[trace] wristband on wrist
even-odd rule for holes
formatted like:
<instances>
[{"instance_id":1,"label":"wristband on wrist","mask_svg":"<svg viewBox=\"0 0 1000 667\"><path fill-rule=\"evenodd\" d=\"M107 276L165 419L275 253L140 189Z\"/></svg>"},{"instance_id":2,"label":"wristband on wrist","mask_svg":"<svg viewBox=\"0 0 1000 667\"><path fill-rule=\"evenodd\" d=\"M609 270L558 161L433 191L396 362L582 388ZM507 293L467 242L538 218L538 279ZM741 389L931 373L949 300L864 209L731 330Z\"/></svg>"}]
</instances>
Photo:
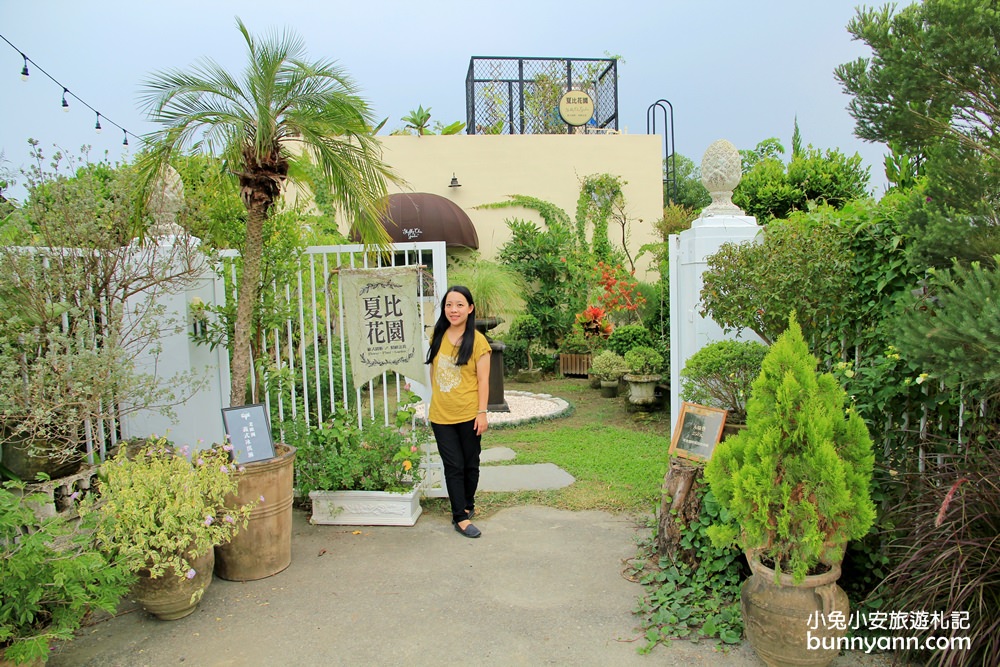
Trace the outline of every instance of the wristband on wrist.
<instances>
[{"instance_id":1,"label":"wristband on wrist","mask_svg":"<svg viewBox=\"0 0 1000 667\"><path fill-rule=\"evenodd\" d=\"M476 413L479 414L486 414L487 412L487 410L480 410Z\"/></svg>"}]
</instances>

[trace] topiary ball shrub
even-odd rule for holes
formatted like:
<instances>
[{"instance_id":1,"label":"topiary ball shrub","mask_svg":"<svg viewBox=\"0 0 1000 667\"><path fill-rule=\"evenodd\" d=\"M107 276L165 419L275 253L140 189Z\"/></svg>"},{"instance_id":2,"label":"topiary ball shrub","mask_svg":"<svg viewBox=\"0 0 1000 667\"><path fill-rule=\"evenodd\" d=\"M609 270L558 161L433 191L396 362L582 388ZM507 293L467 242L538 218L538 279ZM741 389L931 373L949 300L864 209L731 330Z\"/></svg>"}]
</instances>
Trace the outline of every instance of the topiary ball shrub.
<instances>
[{"instance_id":1,"label":"topiary ball shrub","mask_svg":"<svg viewBox=\"0 0 1000 667\"><path fill-rule=\"evenodd\" d=\"M591 362L590 373L597 376L604 381L617 381L628 371L628 367L623 357L610 350L603 350L594 356Z\"/></svg>"},{"instance_id":2,"label":"topiary ball shrub","mask_svg":"<svg viewBox=\"0 0 1000 667\"><path fill-rule=\"evenodd\" d=\"M655 375L662 373L664 362L664 357L652 347L643 346L639 346L630 350L623 356L629 373L636 375Z\"/></svg>"},{"instance_id":3,"label":"topiary ball shrub","mask_svg":"<svg viewBox=\"0 0 1000 667\"><path fill-rule=\"evenodd\" d=\"M606 348L611 350L624 357L627 352L637 347L655 347L656 341L653 333L640 324L629 324L616 327L612 332L607 340Z\"/></svg>"},{"instance_id":4,"label":"topiary ball shrub","mask_svg":"<svg viewBox=\"0 0 1000 667\"><path fill-rule=\"evenodd\" d=\"M682 400L728 410L727 422L746 423L746 403L750 397L753 383L760 373L763 360L768 350L767 346L754 341L723 340L706 345L688 359L680 374L681 384L680 396Z\"/></svg>"}]
</instances>

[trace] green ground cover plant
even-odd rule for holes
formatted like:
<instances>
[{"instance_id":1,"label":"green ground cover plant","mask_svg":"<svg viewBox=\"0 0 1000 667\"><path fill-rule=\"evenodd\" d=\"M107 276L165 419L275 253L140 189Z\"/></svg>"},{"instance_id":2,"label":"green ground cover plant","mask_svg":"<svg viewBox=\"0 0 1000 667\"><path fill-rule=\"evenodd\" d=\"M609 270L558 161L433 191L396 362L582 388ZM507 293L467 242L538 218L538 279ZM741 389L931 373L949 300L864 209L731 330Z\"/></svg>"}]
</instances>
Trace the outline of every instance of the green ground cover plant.
<instances>
[{"instance_id":1,"label":"green ground cover plant","mask_svg":"<svg viewBox=\"0 0 1000 667\"><path fill-rule=\"evenodd\" d=\"M660 643L668 646L673 639L714 640L723 645L737 644L742 640L743 622L740 610L740 586L746 574L739 552L731 548L720 548L713 545L708 534L708 527L721 519L723 509L705 484L698 489L701 510L698 519L690 523L682 530L680 544L681 550L676 557L658 556L654 538L640 542L638 556L629 562L628 576L645 587L633 611L641 618L644 644L638 648L640 653L647 653Z\"/></svg>"}]
</instances>

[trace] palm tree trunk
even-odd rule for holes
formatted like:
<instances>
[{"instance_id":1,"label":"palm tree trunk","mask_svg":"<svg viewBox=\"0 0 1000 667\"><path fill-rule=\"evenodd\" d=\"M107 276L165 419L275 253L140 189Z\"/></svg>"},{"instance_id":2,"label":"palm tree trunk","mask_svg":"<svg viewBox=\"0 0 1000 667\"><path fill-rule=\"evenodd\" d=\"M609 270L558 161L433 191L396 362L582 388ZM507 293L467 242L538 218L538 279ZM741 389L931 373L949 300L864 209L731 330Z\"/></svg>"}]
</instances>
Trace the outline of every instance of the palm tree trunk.
<instances>
[{"instance_id":1,"label":"palm tree trunk","mask_svg":"<svg viewBox=\"0 0 1000 667\"><path fill-rule=\"evenodd\" d=\"M268 207L255 198L250 198L247 202L248 213L246 242L243 251L243 269L239 285L231 375L230 406L246 405L247 384L250 372L251 352L250 342L254 305L258 299L263 245L263 225Z\"/></svg>"}]
</instances>

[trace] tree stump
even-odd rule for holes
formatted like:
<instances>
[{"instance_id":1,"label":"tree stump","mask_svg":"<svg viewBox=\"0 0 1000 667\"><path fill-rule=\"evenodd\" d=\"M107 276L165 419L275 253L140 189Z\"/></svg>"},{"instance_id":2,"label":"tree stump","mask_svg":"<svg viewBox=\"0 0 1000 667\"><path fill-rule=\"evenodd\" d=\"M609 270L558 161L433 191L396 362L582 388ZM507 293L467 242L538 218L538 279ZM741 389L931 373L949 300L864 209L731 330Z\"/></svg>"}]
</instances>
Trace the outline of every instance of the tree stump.
<instances>
[{"instance_id":1,"label":"tree stump","mask_svg":"<svg viewBox=\"0 0 1000 667\"><path fill-rule=\"evenodd\" d=\"M682 530L692 521L699 518L701 502L696 490L702 478L704 465L696 462L674 457L671 461L661 489L661 501L658 519L657 548L659 555L675 559L679 550Z\"/></svg>"}]
</instances>

